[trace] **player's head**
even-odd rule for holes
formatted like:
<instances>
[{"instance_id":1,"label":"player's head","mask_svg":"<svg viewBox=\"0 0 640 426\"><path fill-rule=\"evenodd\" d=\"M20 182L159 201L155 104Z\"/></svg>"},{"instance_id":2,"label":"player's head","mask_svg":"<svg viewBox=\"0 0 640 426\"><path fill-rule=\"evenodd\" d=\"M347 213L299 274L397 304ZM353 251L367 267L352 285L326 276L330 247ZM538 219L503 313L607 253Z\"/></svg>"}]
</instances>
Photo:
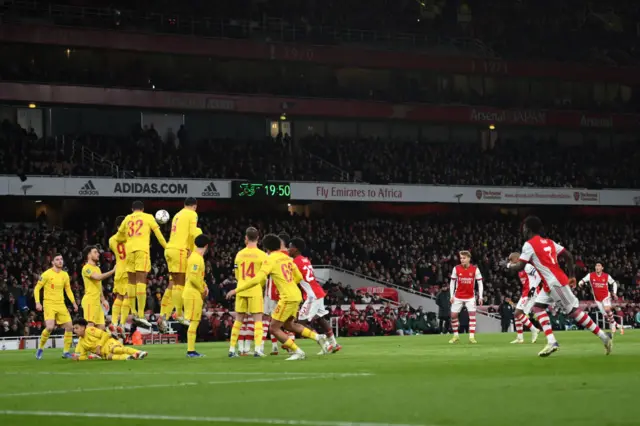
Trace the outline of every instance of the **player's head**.
<instances>
[{"instance_id":1,"label":"player's head","mask_svg":"<svg viewBox=\"0 0 640 426\"><path fill-rule=\"evenodd\" d=\"M88 246L83 249L83 258L85 262L91 261L94 262L98 262L100 254L96 246Z\"/></svg>"},{"instance_id":2,"label":"player's head","mask_svg":"<svg viewBox=\"0 0 640 426\"><path fill-rule=\"evenodd\" d=\"M258 230L254 227L248 227L245 232L245 244L257 244L259 238L259 234Z\"/></svg>"},{"instance_id":3,"label":"player's head","mask_svg":"<svg viewBox=\"0 0 640 426\"><path fill-rule=\"evenodd\" d=\"M188 208L195 211L197 208L197 202L196 198L192 197L188 197L187 199L186 197L184 204L185 208Z\"/></svg>"},{"instance_id":4,"label":"player's head","mask_svg":"<svg viewBox=\"0 0 640 426\"><path fill-rule=\"evenodd\" d=\"M211 241L210 237L207 236L203 234L200 234L195 238L194 243L196 247L202 251L202 254L204 254L208 248L209 244L210 245Z\"/></svg>"},{"instance_id":5,"label":"player's head","mask_svg":"<svg viewBox=\"0 0 640 426\"><path fill-rule=\"evenodd\" d=\"M306 246L305 242L302 238L298 237L294 237L291 241L289 245L289 252L292 257L295 257L302 254Z\"/></svg>"},{"instance_id":6,"label":"player's head","mask_svg":"<svg viewBox=\"0 0 640 426\"><path fill-rule=\"evenodd\" d=\"M288 249L291 238L288 233L282 232L279 235L278 233L278 237L281 241L281 245L280 249L282 250L286 250Z\"/></svg>"},{"instance_id":7,"label":"player's head","mask_svg":"<svg viewBox=\"0 0 640 426\"><path fill-rule=\"evenodd\" d=\"M52 261L52 265L56 268L58 269L62 269L64 262L62 254L58 253L56 253L53 257Z\"/></svg>"},{"instance_id":8,"label":"player's head","mask_svg":"<svg viewBox=\"0 0 640 426\"><path fill-rule=\"evenodd\" d=\"M132 203L132 211L144 211L144 204L141 200L137 200Z\"/></svg>"},{"instance_id":9,"label":"player's head","mask_svg":"<svg viewBox=\"0 0 640 426\"><path fill-rule=\"evenodd\" d=\"M529 216L523 221L522 231L524 238L529 239L536 235L541 235L543 228L542 221L538 217L534 216Z\"/></svg>"},{"instance_id":10,"label":"player's head","mask_svg":"<svg viewBox=\"0 0 640 426\"><path fill-rule=\"evenodd\" d=\"M273 234L268 234L263 237L262 241L262 245L265 251L272 252L281 250L282 246L282 241L280 237Z\"/></svg>"},{"instance_id":11,"label":"player's head","mask_svg":"<svg viewBox=\"0 0 640 426\"><path fill-rule=\"evenodd\" d=\"M122 216L117 216L115 220L115 226L117 230L125 219L125 216L124 216L120 215Z\"/></svg>"},{"instance_id":12,"label":"player's head","mask_svg":"<svg viewBox=\"0 0 640 426\"><path fill-rule=\"evenodd\" d=\"M603 269L603 264L600 262L599 262L595 264L595 271L598 273L602 273Z\"/></svg>"},{"instance_id":13,"label":"player's head","mask_svg":"<svg viewBox=\"0 0 640 426\"><path fill-rule=\"evenodd\" d=\"M510 254L508 258L511 263L516 263L519 259L521 254L518 252L514 252Z\"/></svg>"},{"instance_id":14,"label":"player's head","mask_svg":"<svg viewBox=\"0 0 640 426\"><path fill-rule=\"evenodd\" d=\"M464 250L459 252L460 261L463 266L469 266L471 259L471 255L470 251Z\"/></svg>"},{"instance_id":15,"label":"player's head","mask_svg":"<svg viewBox=\"0 0 640 426\"><path fill-rule=\"evenodd\" d=\"M73 331L77 336L82 337L84 336L88 322L83 318L78 318L73 321Z\"/></svg>"}]
</instances>

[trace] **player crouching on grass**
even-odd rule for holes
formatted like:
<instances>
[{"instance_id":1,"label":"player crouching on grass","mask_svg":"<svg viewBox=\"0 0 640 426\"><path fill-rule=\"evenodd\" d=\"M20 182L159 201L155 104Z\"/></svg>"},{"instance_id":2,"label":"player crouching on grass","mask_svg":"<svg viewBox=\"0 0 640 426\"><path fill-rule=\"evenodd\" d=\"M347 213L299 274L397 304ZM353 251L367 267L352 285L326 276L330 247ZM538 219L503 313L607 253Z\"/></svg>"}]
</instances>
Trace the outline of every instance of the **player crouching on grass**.
<instances>
[{"instance_id":1,"label":"player crouching on grass","mask_svg":"<svg viewBox=\"0 0 640 426\"><path fill-rule=\"evenodd\" d=\"M140 360L145 358L149 353L124 346L121 342L113 338L110 333L92 326L84 319L76 319L73 323L73 331L79 338L75 353L73 354L72 359L79 361L90 359L117 360Z\"/></svg>"}]
</instances>

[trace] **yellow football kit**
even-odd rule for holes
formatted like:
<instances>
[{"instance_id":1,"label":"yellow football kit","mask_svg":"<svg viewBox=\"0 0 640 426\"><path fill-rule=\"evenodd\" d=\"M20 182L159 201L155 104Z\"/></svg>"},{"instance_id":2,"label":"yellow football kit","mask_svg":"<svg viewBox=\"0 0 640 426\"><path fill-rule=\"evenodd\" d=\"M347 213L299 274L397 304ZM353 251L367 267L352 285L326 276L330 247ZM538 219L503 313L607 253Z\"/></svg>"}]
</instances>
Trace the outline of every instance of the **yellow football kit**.
<instances>
[{"instance_id":1,"label":"yellow football kit","mask_svg":"<svg viewBox=\"0 0 640 426\"><path fill-rule=\"evenodd\" d=\"M199 253L194 251L190 256L187 263L187 274L185 286L183 293L184 315L185 319L190 321L187 335L188 351L195 351L195 343L197 335L197 330L202 316L203 300L206 285L204 277L205 273L205 263L203 257Z\"/></svg>"},{"instance_id":2,"label":"yellow football kit","mask_svg":"<svg viewBox=\"0 0 640 426\"><path fill-rule=\"evenodd\" d=\"M52 267L41 275L34 290L35 301L42 304L44 312L44 320L55 320L56 324L64 324L71 321L71 317L65 303L64 296L65 292L71 302L75 304L75 299L71 289L69 276L66 271L62 271L56 272ZM42 303L40 290L44 288L44 298Z\"/></svg>"},{"instance_id":3,"label":"yellow football kit","mask_svg":"<svg viewBox=\"0 0 640 426\"><path fill-rule=\"evenodd\" d=\"M256 274L261 268L264 261L267 257L266 253L257 248L243 248L236 256L234 264L236 278L238 282L242 282L254 278ZM263 292L261 286L255 286L236 294L235 309L236 313L247 313L252 314L261 313L263 309Z\"/></svg>"},{"instance_id":4,"label":"yellow football kit","mask_svg":"<svg viewBox=\"0 0 640 426\"><path fill-rule=\"evenodd\" d=\"M170 273L186 273L187 269L187 265L188 253L194 250L194 239L203 232L197 226L198 216L196 212L190 209L184 208L173 217L171 229L171 234L165 250L165 256Z\"/></svg>"},{"instance_id":5,"label":"yellow football kit","mask_svg":"<svg viewBox=\"0 0 640 426\"><path fill-rule=\"evenodd\" d=\"M160 230L159 226L152 215L142 212L134 212L125 217L118 231L118 240L124 239L126 241L127 263L127 272L149 272L151 267L150 256L150 235L152 231L163 248L166 248L166 241Z\"/></svg>"},{"instance_id":6,"label":"yellow football kit","mask_svg":"<svg viewBox=\"0 0 640 426\"><path fill-rule=\"evenodd\" d=\"M113 292L123 296L127 294L128 275L127 274L127 261L126 240L117 234L109 238L109 246L116 259L116 270L114 278L114 288Z\"/></svg>"},{"instance_id":7,"label":"yellow football kit","mask_svg":"<svg viewBox=\"0 0 640 426\"><path fill-rule=\"evenodd\" d=\"M101 297L103 293L102 284L101 280L95 280L91 278L92 273L101 274L101 269L97 266L85 264L82 269L82 275L84 284L85 292L81 303L84 314L84 319L97 325L105 325L105 317L101 302Z\"/></svg>"},{"instance_id":8,"label":"yellow football kit","mask_svg":"<svg viewBox=\"0 0 640 426\"><path fill-rule=\"evenodd\" d=\"M88 359L89 354L95 353L100 356L104 361L110 358L113 360L124 360L130 355L135 355L138 351L130 347L126 347L119 341L111 337L110 333L101 330L95 327L86 327L84 336L80 338L76 347L76 353L81 361ZM100 348L99 354L96 352L99 346Z\"/></svg>"}]
</instances>

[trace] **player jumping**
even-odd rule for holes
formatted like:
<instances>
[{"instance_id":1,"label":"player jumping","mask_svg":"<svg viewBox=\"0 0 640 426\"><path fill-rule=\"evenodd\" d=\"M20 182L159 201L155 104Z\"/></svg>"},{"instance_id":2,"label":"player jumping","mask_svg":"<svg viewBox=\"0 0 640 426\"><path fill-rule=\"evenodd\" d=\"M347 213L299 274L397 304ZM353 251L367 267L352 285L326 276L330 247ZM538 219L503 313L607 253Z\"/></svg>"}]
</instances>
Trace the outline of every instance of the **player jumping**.
<instances>
[{"instance_id":1,"label":"player jumping","mask_svg":"<svg viewBox=\"0 0 640 426\"><path fill-rule=\"evenodd\" d=\"M541 220L534 216L529 216L524 221L522 230L524 238L528 240L524 244L519 260L508 263L507 267L512 270L517 271L525 270L527 263L531 263L539 273L543 282L543 290L536 297L535 303L532 309L547 338L547 345L538 355L542 357L547 357L560 348L553 333L546 310L548 306L557 302L568 315L575 319L576 323L587 329L600 338L605 347L605 354L610 355L612 348L612 341L611 336L604 333L579 306L579 301L571 290L570 283L575 285L574 268L574 260L572 254L562 246L550 239L544 238L540 235L543 229ZM558 256L565 258L568 277L559 265Z\"/></svg>"},{"instance_id":2,"label":"player jumping","mask_svg":"<svg viewBox=\"0 0 640 426\"><path fill-rule=\"evenodd\" d=\"M115 267L110 271L102 273L98 263L100 255L96 246L88 246L83 251L83 258L86 262L82 269L82 274L85 291L81 304L83 311L84 319L91 325L103 330L105 329L105 310L109 310L109 306L104 296L102 285L103 280L115 274Z\"/></svg>"},{"instance_id":3,"label":"player jumping","mask_svg":"<svg viewBox=\"0 0 640 426\"><path fill-rule=\"evenodd\" d=\"M270 332L282 343L284 347L290 349L294 354L286 360L300 360L306 358L305 354L288 335L283 329L293 332L314 340L322 346L328 347L327 338L299 324L295 320L302 297L298 284L302 280L302 276L289 256L281 252L281 239L273 234L268 234L262 239L262 244L268 255L255 277L247 281L238 283L238 287L227 294L228 299L234 297L237 292L241 292L258 285L264 281L268 275L271 275L280 297L277 305L271 316Z\"/></svg>"},{"instance_id":4,"label":"player jumping","mask_svg":"<svg viewBox=\"0 0 640 426\"><path fill-rule=\"evenodd\" d=\"M113 292L115 299L112 306L112 323L109 328L112 334L124 336L124 331L121 326L125 325L131 308L129 304L129 298L127 294L128 288L128 277L126 268L127 258L125 238L116 234L109 239L109 247L116 259L116 269ZM115 225L117 230L124 220L124 216L117 216Z\"/></svg>"},{"instance_id":5,"label":"player jumping","mask_svg":"<svg viewBox=\"0 0 640 426\"><path fill-rule=\"evenodd\" d=\"M132 213L126 216L118 230L118 238L126 240L128 282L130 302L137 301L137 310L133 310L134 304L130 305L134 313L134 321L147 327L152 326L145 318L145 312L147 293L147 274L151 270L150 249L150 233L153 232L161 246L165 249L167 244L154 217L148 213L144 213L144 202L135 200L132 204ZM135 287L136 300L131 300L131 291Z\"/></svg>"},{"instance_id":6,"label":"player jumping","mask_svg":"<svg viewBox=\"0 0 640 426\"><path fill-rule=\"evenodd\" d=\"M263 341L263 326L262 321L263 299L261 286L257 286L237 293L235 304L236 317L231 331L229 355L230 358L237 357L236 348L241 329L246 318L250 316L253 320L253 334L255 351L253 357L265 357L264 352L260 349ZM257 247L259 235L258 230L253 227L248 227L245 233L245 243L246 247L238 252L235 258L234 266L236 279L240 283L255 277L257 272L261 269L263 263L266 259L266 254Z\"/></svg>"},{"instance_id":7,"label":"player jumping","mask_svg":"<svg viewBox=\"0 0 640 426\"><path fill-rule=\"evenodd\" d=\"M64 339L63 358L71 358L72 356L69 352L72 344L73 336L71 317L65 304L64 297L65 293L73 305L75 312L79 311L71 288L69 276L67 272L62 270L64 263L63 258L61 254L55 254L52 261L52 267L43 273L40 277L34 290L37 311L43 311L43 303L44 309L45 328L42 332L36 356L37 360L42 358L45 346L51 333L57 324L61 325L64 329ZM40 290L44 288L44 299L41 305Z\"/></svg>"},{"instance_id":8,"label":"player jumping","mask_svg":"<svg viewBox=\"0 0 640 426\"><path fill-rule=\"evenodd\" d=\"M299 284L303 291L303 295L305 300L299 312L298 322L307 327L309 322L317 318L322 329L324 330L333 353L337 352L343 348L337 342L331 326L324 317L330 313L325 307L324 301L325 293L323 289L316 279L312 265L307 257L302 256L302 253L305 249L306 245L304 240L300 238L293 238L290 243L289 248L289 253L298 269L303 277ZM323 349L318 355L327 354Z\"/></svg>"},{"instance_id":9,"label":"player jumping","mask_svg":"<svg viewBox=\"0 0 640 426\"><path fill-rule=\"evenodd\" d=\"M75 353L73 354L72 358L79 361L98 358L105 360L143 360L148 354L147 352L124 346L121 342L115 339L107 332L92 326L84 319L78 319L73 322L73 330L79 338Z\"/></svg>"},{"instance_id":10,"label":"player jumping","mask_svg":"<svg viewBox=\"0 0 640 426\"><path fill-rule=\"evenodd\" d=\"M617 300L617 282L608 274L604 272L602 263L598 262L595 266L595 272L586 275L578 284L581 286L589 282L592 288L592 292L598 308L602 314L606 317L611 329L612 334L614 334L617 326L619 329L621 334L624 334L624 328L616 323L611 306L611 298ZM612 285L613 289L613 293L610 293L609 289L609 285Z\"/></svg>"},{"instance_id":11,"label":"player jumping","mask_svg":"<svg viewBox=\"0 0 640 426\"><path fill-rule=\"evenodd\" d=\"M540 290L539 286L541 279L536 269L532 265L527 264L524 270L518 272L519 278L522 284L522 294L517 304L516 309L514 314L515 318L517 336L515 340L510 343L515 344L520 344L524 342L523 331L523 326L528 328L532 332L531 340L532 344L536 342L540 331L533 325L528 316L535 302L535 296ZM509 259L512 263L517 261L520 257L520 253L516 252L510 254Z\"/></svg>"},{"instance_id":12,"label":"player jumping","mask_svg":"<svg viewBox=\"0 0 640 426\"><path fill-rule=\"evenodd\" d=\"M477 281L478 287L478 305L482 307L483 299L483 280L479 269L474 265L470 264L472 254L468 251L460 251L459 254L461 264L456 266L452 271L450 284L451 304L451 323L453 331L453 338L448 342L452 344L459 342L459 313L465 305L469 314L469 342L473 344L477 343L475 338L476 322L476 301L475 284Z\"/></svg>"}]
</instances>

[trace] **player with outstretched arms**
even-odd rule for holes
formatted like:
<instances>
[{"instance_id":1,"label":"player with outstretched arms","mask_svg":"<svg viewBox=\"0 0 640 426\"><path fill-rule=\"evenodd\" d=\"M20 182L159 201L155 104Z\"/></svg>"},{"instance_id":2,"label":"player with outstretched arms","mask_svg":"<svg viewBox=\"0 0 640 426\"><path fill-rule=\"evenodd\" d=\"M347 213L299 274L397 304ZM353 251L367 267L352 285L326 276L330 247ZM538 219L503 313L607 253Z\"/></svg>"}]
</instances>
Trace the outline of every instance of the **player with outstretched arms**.
<instances>
[{"instance_id":1,"label":"player with outstretched arms","mask_svg":"<svg viewBox=\"0 0 640 426\"><path fill-rule=\"evenodd\" d=\"M614 334L617 326L619 329L621 334L624 334L624 330L622 326L618 325L615 320L613 312L611 308L611 298L617 300L617 282L608 274L604 272L602 263L598 262L595 266L595 272L588 273L578 284L581 286L587 284L591 285L593 296L599 310L607 319L610 325L611 331ZM609 288L610 284L613 288L613 293L610 293Z\"/></svg>"},{"instance_id":2,"label":"player with outstretched arms","mask_svg":"<svg viewBox=\"0 0 640 426\"><path fill-rule=\"evenodd\" d=\"M164 250L167 244L154 217L144 211L144 202L135 200L132 204L132 213L125 217L118 230L118 238L124 238L126 242L127 260L128 286L131 291L134 286L137 304L137 311L132 304L131 308L134 313L134 321L147 327L152 326L145 318L145 313L147 294L147 274L151 270L150 247L150 235L152 231ZM129 295L130 302L134 302Z\"/></svg>"},{"instance_id":3,"label":"player with outstretched arms","mask_svg":"<svg viewBox=\"0 0 640 426\"><path fill-rule=\"evenodd\" d=\"M277 288L280 297L277 305L271 315L270 331L282 343L284 347L290 349L294 354L286 360L301 360L305 358L305 354L288 335L284 330L297 333L306 338L314 340L321 346L328 347L327 338L297 323L296 319L302 297L298 284L302 280L302 276L290 257L281 251L281 239L273 234L267 234L261 242L268 255L255 277L246 281L238 283L238 288L227 293L227 299L233 298L236 293L244 291L261 284L268 275L272 276L274 284Z\"/></svg>"},{"instance_id":4,"label":"player with outstretched arms","mask_svg":"<svg viewBox=\"0 0 640 426\"><path fill-rule=\"evenodd\" d=\"M341 348L336 339L330 324L324 317L330 313L325 307L324 301L325 293L322 287L318 282L315 276L313 268L308 258L301 254L306 247L305 241L301 238L293 238L290 243L289 248L289 253L292 258L294 263L303 277L299 284L303 292L304 302L299 312L298 322L306 327L310 322L317 318L319 323L326 335L333 353L338 352ZM318 354L322 355L327 353L324 349Z\"/></svg>"},{"instance_id":5,"label":"player with outstretched arms","mask_svg":"<svg viewBox=\"0 0 640 426\"><path fill-rule=\"evenodd\" d=\"M187 261L190 253L194 251L194 242L196 237L202 234L202 230L197 225L198 220L197 209L197 199L190 197L184 201L184 208L173 217L171 225L171 234L164 253L169 273L169 284L163 296L161 303L161 316L160 325L164 331L167 327L167 319L175 308L177 321L184 325L189 325L184 321L182 295L185 284L187 268Z\"/></svg>"},{"instance_id":6,"label":"player with outstretched arms","mask_svg":"<svg viewBox=\"0 0 640 426\"><path fill-rule=\"evenodd\" d=\"M85 293L81 302L84 318L90 325L102 330L105 330L105 312L109 307L103 293L102 281L115 274L115 267L110 271L102 273L98 263L100 254L96 246L88 246L84 248L82 255L86 263L82 268L82 274L84 285Z\"/></svg>"},{"instance_id":7,"label":"player with outstretched arms","mask_svg":"<svg viewBox=\"0 0 640 426\"><path fill-rule=\"evenodd\" d=\"M271 355L278 355L278 339L271 333L269 333L271 318L271 314L276 307L279 301L279 293L271 276L269 276L266 281L264 297L263 318L263 336L267 336L268 333L272 343ZM290 236L282 231L278 236L281 241L280 251L285 254L289 255L288 248ZM264 340L261 345L261 351L264 352ZM295 342L295 335L290 335L290 336Z\"/></svg>"},{"instance_id":8,"label":"player with outstretched arms","mask_svg":"<svg viewBox=\"0 0 640 426\"><path fill-rule=\"evenodd\" d=\"M39 346L36 353L36 358L41 359L43 355L44 349L51 333L57 324L64 328L64 339L63 358L71 358L70 350L73 338L72 324L71 317L64 301L64 293L72 303L76 313L78 309L70 284L70 279L68 273L62 269L64 264L63 258L61 254L55 254L51 262L52 267L44 272L40 277L34 290L37 311L44 311L45 328L42 332L40 339ZM40 290L44 288L44 299L41 304Z\"/></svg>"},{"instance_id":9,"label":"player with outstretched arms","mask_svg":"<svg viewBox=\"0 0 640 426\"><path fill-rule=\"evenodd\" d=\"M532 309L547 338L547 345L538 355L542 357L547 357L559 349L559 345L553 333L548 315L546 311L549 305L556 303L581 326L587 329L600 338L605 347L605 354L610 355L612 348L612 337L603 332L579 306L579 302L571 289L571 284L575 285L574 268L574 260L572 254L562 246L550 239L541 237L543 229L541 220L534 216L529 216L524 221L522 229L523 235L526 240L521 251L520 259L515 262L509 262L507 266L510 270L517 271L524 270L527 264L532 264L539 273L543 284L543 289L536 297L535 303ZM562 270L559 264L558 257L565 258L567 274Z\"/></svg>"},{"instance_id":10,"label":"player with outstretched arms","mask_svg":"<svg viewBox=\"0 0 640 426\"><path fill-rule=\"evenodd\" d=\"M476 322L476 297L475 284L478 283L478 305L482 307L483 299L483 280L479 269L475 265L471 265L471 253L468 251L460 251L459 254L461 264L454 267L451 276L450 286L451 302L451 323L454 335L449 343L459 343L459 314L463 306L467 308L469 315L469 342L474 344L478 342L475 340Z\"/></svg>"},{"instance_id":11,"label":"player with outstretched arms","mask_svg":"<svg viewBox=\"0 0 640 426\"><path fill-rule=\"evenodd\" d=\"M516 305L516 309L514 314L517 334L516 340L510 342L513 344L520 344L524 343L523 331L523 327L527 327L532 332L531 340L532 344L536 342L540 331L533 325L528 316L535 302L535 296L540 290L541 277L535 268L531 265L527 264L524 270L517 272L522 285L522 292L521 297ZM520 253L516 252L510 254L509 259L512 262L516 262L520 257Z\"/></svg>"},{"instance_id":12,"label":"player with outstretched arms","mask_svg":"<svg viewBox=\"0 0 640 426\"><path fill-rule=\"evenodd\" d=\"M261 348L263 340L263 332L262 315L263 305L262 286L256 286L252 288L238 293L236 296L235 307L236 317L231 331L229 357L232 358L239 356L236 351L236 347L245 318L252 317L254 331L253 335L255 351L253 356L258 357L265 357ZM258 243L259 234L257 229L253 227L248 227L245 233L245 248L239 251L236 255L234 264L235 274L238 283L246 281L254 277L261 268L266 258L266 254L257 247Z\"/></svg>"}]
</instances>

